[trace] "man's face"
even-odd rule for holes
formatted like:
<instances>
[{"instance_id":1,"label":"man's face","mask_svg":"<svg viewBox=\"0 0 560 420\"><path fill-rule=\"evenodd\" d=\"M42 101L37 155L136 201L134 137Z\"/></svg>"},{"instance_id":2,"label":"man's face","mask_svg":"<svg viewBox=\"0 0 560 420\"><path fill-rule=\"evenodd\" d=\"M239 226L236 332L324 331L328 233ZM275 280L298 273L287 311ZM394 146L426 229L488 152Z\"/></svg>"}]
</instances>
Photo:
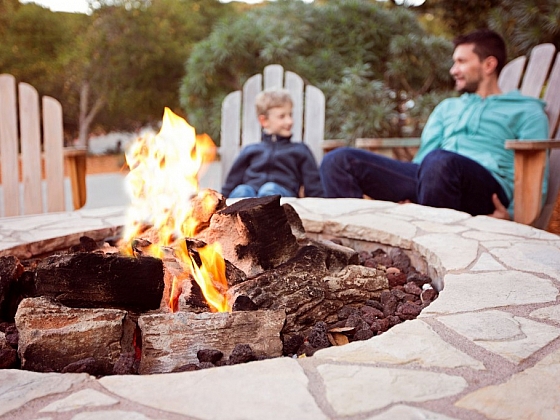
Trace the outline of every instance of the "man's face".
<instances>
[{"instance_id":1,"label":"man's face","mask_svg":"<svg viewBox=\"0 0 560 420\"><path fill-rule=\"evenodd\" d=\"M292 106L288 104L282 106L269 109L267 115L261 116L259 118L264 129L268 134L276 134L285 137L289 137L292 133L293 120L292 117Z\"/></svg>"},{"instance_id":2,"label":"man's face","mask_svg":"<svg viewBox=\"0 0 560 420\"><path fill-rule=\"evenodd\" d=\"M456 47L453 56L454 63L450 70L450 73L455 80L455 89L461 93L473 93L477 91L484 75L483 68L483 63L480 59L474 52L474 44L461 44Z\"/></svg>"}]
</instances>

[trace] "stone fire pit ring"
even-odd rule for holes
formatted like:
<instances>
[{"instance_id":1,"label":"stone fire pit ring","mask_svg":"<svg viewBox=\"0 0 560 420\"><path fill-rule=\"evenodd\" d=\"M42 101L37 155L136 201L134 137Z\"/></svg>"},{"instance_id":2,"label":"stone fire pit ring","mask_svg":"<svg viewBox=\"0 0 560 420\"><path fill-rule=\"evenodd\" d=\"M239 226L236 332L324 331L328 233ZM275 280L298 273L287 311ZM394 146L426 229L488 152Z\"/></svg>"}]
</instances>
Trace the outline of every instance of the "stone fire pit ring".
<instances>
[{"instance_id":1,"label":"stone fire pit ring","mask_svg":"<svg viewBox=\"0 0 560 420\"><path fill-rule=\"evenodd\" d=\"M340 239L353 248L399 247L407 252L416 266L427 271L441 295L417 319L400 324L378 337L318 351L312 358L282 358L192 372L138 376L108 376L100 379L84 374L39 373L15 370L0 370L0 418L55 418L62 413L71 413L73 419L115 418L162 419L399 419L425 418L436 419L560 418L560 237L531 227L485 217L473 217L456 211L368 200L307 198L287 200L297 211L309 236ZM124 224L125 208L105 208L75 212L0 219L0 253L28 256L47 246L57 247L70 235L76 239L83 234L103 238L119 231L115 227Z\"/></svg>"}]
</instances>

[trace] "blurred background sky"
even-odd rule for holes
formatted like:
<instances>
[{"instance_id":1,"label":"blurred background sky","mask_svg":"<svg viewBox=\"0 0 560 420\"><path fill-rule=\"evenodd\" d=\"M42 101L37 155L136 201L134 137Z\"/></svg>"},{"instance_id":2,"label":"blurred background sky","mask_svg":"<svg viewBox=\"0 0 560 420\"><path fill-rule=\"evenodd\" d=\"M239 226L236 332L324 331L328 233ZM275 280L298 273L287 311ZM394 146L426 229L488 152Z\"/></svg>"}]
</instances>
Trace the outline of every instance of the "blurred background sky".
<instances>
[{"instance_id":1,"label":"blurred background sky","mask_svg":"<svg viewBox=\"0 0 560 420\"><path fill-rule=\"evenodd\" d=\"M20 0L21 3L35 3L43 6L48 8L53 11L73 12L80 13L87 13L88 9L88 5L86 0Z\"/></svg>"},{"instance_id":2,"label":"blurred background sky","mask_svg":"<svg viewBox=\"0 0 560 420\"><path fill-rule=\"evenodd\" d=\"M88 9L88 5L86 0L20 0L21 3L35 3L48 8L52 11L70 12L81 13L87 13ZM249 3L256 3L262 0L243 0L244 2ZM222 2L228 2L223 0L222 0Z\"/></svg>"}]
</instances>

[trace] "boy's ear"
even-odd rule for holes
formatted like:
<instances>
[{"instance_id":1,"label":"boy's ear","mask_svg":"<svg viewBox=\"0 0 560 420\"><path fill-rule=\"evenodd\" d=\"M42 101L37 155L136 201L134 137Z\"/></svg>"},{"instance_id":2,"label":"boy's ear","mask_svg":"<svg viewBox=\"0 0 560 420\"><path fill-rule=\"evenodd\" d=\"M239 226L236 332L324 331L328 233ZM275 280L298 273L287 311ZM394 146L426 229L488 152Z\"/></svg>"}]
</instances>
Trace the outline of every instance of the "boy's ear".
<instances>
[{"instance_id":1,"label":"boy's ear","mask_svg":"<svg viewBox=\"0 0 560 420\"><path fill-rule=\"evenodd\" d=\"M267 120L267 119L266 115L260 114L262 115L258 115L258 120L261 126L264 126Z\"/></svg>"}]
</instances>

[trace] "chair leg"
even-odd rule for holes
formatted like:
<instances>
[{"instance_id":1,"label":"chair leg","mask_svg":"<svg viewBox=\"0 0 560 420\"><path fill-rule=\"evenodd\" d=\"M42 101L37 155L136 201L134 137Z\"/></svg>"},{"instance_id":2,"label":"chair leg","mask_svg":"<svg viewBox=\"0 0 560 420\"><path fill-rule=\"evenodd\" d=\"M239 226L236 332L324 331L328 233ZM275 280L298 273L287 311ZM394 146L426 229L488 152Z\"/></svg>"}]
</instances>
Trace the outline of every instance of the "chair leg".
<instances>
[{"instance_id":1,"label":"chair leg","mask_svg":"<svg viewBox=\"0 0 560 420\"><path fill-rule=\"evenodd\" d=\"M544 177L544 170L546 161L547 149L541 150L515 150L514 167L515 174L514 181L514 221L523 224L532 224L536 219L539 214L542 203L542 185Z\"/></svg>"},{"instance_id":2,"label":"chair leg","mask_svg":"<svg viewBox=\"0 0 560 420\"><path fill-rule=\"evenodd\" d=\"M68 156L66 158L68 174L71 182L72 196L73 206L76 210L84 206L86 202L86 155L85 152L82 154L76 154Z\"/></svg>"}]
</instances>

